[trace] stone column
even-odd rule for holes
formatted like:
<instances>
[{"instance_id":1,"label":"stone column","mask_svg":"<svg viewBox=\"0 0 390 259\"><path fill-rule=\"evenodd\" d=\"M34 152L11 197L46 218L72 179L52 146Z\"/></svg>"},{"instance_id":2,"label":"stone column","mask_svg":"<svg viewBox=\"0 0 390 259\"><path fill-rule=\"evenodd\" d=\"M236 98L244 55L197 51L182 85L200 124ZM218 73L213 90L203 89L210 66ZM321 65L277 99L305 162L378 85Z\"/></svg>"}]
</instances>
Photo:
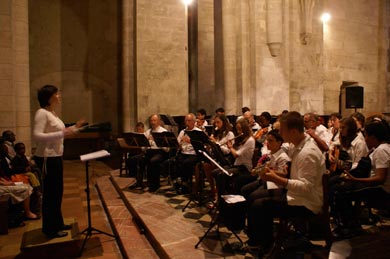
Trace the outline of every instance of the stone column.
<instances>
[{"instance_id":1,"label":"stone column","mask_svg":"<svg viewBox=\"0 0 390 259\"><path fill-rule=\"evenodd\" d=\"M300 39L302 44L305 45L307 44L309 39L311 38L312 32L312 26L313 12L315 4L315 0L299 0L299 4L300 26Z\"/></svg>"},{"instance_id":2,"label":"stone column","mask_svg":"<svg viewBox=\"0 0 390 259\"><path fill-rule=\"evenodd\" d=\"M236 6L237 0L223 0L222 3L222 17L223 53L224 75L224 88L225 98L224 103L226 114L234 114L238 113L238 100L239 98L237 92L237 40L236 19L240 17L239 14L237 17Z\"/></svg>"},{"instance_id":3,"label":"stone column","mask_svg":"<svg viewBox=\"0 0 390 259\"><path fill-rule=\"evenodd\" d=\"M269 48L270 52L273 57L279 56L282 43L282 0L267 0L266 5L267 11L266 15L267 35L267 44Z\"/></svg>"},{"instance_id":4,"label":"stone column","mask_svg":"<svg viewBox=\"0 0 390 259\"><path fill-rule=\"evenodd\" d=\"M133 131L135 125L137 120L136 90L135 69L136 69L134 60L135 56L135 25L135 17L134 15L136 8L133 0L123 0L122 5L122 71L121 75L122 87L121 91L122 97L122 131L125 132Z\"/></svg>"},{"instance_id":5,"label":"stone column","mask_svg":"<svg viewBox=\"0 0 390 259\"><path fill-rule=\"evenodd\" d=\"M29 48L28 25L28 0L2 0L0 3L0 127L1 131L9 129L15 132L18 141L25 143L28 155L31 147L30 99L29 84Z\"/></svg>"}]
</instances>

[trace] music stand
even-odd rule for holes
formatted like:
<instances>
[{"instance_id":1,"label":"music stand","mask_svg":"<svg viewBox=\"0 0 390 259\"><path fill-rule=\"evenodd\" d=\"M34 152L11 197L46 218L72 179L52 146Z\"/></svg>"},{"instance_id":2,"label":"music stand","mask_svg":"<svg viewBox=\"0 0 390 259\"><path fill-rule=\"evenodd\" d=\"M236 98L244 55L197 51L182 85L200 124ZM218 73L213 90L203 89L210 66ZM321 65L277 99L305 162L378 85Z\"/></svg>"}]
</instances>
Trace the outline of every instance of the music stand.
<instances>
[{"instance_id":1,"label":"music stand","mask_svg":"<svg viewBox=\"0 0 390 259\"><path fill-rule=\"evenodd\" d=\"M201 152L207 152L205 145L209 143L210 142L209 138L206 134L206 133L202 131L192 130L193 131L186 130L185 132L189 137L192 145L198 158L199 162L198 164L204 162L205 159ZM188 207L191 202L196 202L196 198L195 195L190 194L190 198L186 205L185 205L182 210L184 213L184 210ZM201 188L203 188L203 180L204 180L203 176L204 172L199 172L199 180ZM201 189L199 198L198 203L198 204L202 204L203 196L202 198L203 189ZM198 166L199 170L202 170L202 166Z\"/></svg>"},{"instance_id":2,"label":"music stand","mask_svg":"<svg viewBox=\"0 0 390 259\"><path fill-rule=\"evenodd\" d=\"M221 203L221 199L225 199L222 197L218 197L218 199L214 212L214 214L210 223L209 227L205 233L196 244L195 247L196 249L202 241L203 241L214 226L217 226L217 232L219 235L219 230L220 224L224 221L220 211ZM229 175L227 176L232 176L232 174L218 164L214 159L209 156L206 152L199 150L199 153L203 155L206 158L225 174ZM241 244L243 243L241 239L234 230L228 227L228 228L240 242Z\"/></svg>"},{"instance_id":3,"label":"music stand","mask_svg":"<svg viewBox=\"0 0 390 259\"><path fill-rule=\"evenodd\" d=\"M87 195L87 206L88 224L87 228L83 230L80 234L84 234L86 235L81 247L79 254L79 256L81 256L87 240L90 237L94 234L104 234L112 237L117 238L117 236L112 234L110 234L92 227L91 218L90 198L89 179L89 174L88 169L89 165L89 161L94 160L105 157L110 156L110 152L109 154L106 150L102 150L98 151L82 155L80 155L80 161L85 162L86 174L86 187L85 191ZM94 230L97 233L93 233Z\"/></svg>"},{"instance_id":4,"label":"music stand","mask_svg":"<svg viewBox=\"0 0 390 259\"><path fill-rule=\"evenodd\" d=\"M127 143L129 146L144 147L150 147L150 144L148 140L144 134L143 133L129 132L130 133L126 133L126 137L125 139Z\"/></svg>"},{"instance_id":5,"label":"music stand","mask_svg":"<svg viewBox=\"0 0 390 259\"><path fill-rule=\"evenodd\" d=\"M125 141L128 146L126 148L130 149L133 148L138 148L141 150L144 148L150 148L150 144L148 140L145 135L146 134L134 132L128 132L130 133L126 133ZM139 170L137 170L136 180L136 184L132 186L135 187L142 186L143 182L143 171ZM137 160L137 167L139 167L139 160ZM127 154L126 159L129 158ZM126 166L127 168L127 164L126 162Z\"/></svg>"}]
</instances>

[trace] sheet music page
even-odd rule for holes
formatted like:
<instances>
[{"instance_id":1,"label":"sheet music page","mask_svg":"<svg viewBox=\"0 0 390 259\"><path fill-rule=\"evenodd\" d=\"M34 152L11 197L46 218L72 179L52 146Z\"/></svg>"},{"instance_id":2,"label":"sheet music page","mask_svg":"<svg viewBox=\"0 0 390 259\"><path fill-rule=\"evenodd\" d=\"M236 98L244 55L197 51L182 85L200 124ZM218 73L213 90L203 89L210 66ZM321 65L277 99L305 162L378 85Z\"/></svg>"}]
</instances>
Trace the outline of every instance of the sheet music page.
<instances>
[{"instance_id":1,"label":"sheet music page","mask_svg":"<svg viewBox=\"0 0 390 259\"><path fill-rule=\"evenodd\" d=\"M87 161L104 157L110 156L110 153L108 151L104 150L99 150L101 151L98 151L82 155L80 155L80 159L82 162Z\"/></svg>"},{"instance_id":2,"label":"sheet music page","mask_svg":"<svg viewBox=\"0 0 390 259\"><path fill-rule=\"evenodd\" d=\"M221 195L221 196L226 202L227 203L231 204L245 201L246 199L241 195Z\"/></svg>"},{"instance_id":3,"label":"sheet music page","mask_svg":"<svg viewBox=\"0 0 390 259\"><path fill-rule=\"evenodd\" d=\"M273 189L279 189L279 188L274 182L268 181L266 182L267 188L268 190Z\"/></svg>"},{"instance_id":4,"label":"sheet music page","mask_svg":"<svg viewBox=\"0 0 390 259\"><path fill-rule=\"evenodd\" d=\"M227 170L222 167L213 159L205 152L201 150L199 150L199 153L201 153L206 157L208 158L210 162L211 162L216 166L224 173L229 176L232 176L232 173L228 172Z\"/></svg>"}]
</instances>

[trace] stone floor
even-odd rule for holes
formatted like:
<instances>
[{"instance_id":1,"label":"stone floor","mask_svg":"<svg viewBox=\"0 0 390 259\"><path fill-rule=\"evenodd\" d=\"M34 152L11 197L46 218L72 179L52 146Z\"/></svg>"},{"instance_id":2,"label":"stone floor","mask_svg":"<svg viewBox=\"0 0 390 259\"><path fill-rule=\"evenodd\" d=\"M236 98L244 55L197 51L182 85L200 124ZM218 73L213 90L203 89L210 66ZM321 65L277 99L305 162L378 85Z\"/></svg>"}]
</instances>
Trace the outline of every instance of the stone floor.
<instances>
[{"instance_id":1,"label":"stone floor","mask_svg":"<svg viewBox=\"0 0 390 259\"><path fill-rule=\"evenodd\" d=\"M129 190L128 187L134 179L119 176L118 170L113 170L104 163L100 162L92 162L89 168L89 177L91 189L91 223L94 228L120 236L117 240L107 235L101 234L93 234L82 251L82 258L228 258L247 259L256 257L249 253L234 252L233 248L237 244L237 240L227 228L221 227L219 238L214 228L202 242L196 250L194 246L205 232L211 219L208 210L193 203L183 212L183 207L188 203L188 197L184 195L177 195L168 184L164 183L162 188L155 193L151 193L139 190ZM367 233L352 239L335 242L330 251L319 250L310 256L305 254L305 258L390 258L390 236L389 221L385 221L375 227L365 226ZM63 214L65 218L75 218L81 231L87 227L87 206L85 190L85 165L78 161L65 161L65 170L64 177L65 189L63 203ZM23 257L20 248L23 235L29 226L10 229L8 235L0 235L0 259L17 258L33 258L28 256ZM238 232L239 237L245 241L246 237L244 233ZM128 206L137 214L134 218L129 211ZM65 256L48 257L45 258L70 258ZM93 186L97 184L101 197ZM107 214L103 208L107 207ZM83 240L84 234L79 238Z\"/></svg>"}]
</instances>

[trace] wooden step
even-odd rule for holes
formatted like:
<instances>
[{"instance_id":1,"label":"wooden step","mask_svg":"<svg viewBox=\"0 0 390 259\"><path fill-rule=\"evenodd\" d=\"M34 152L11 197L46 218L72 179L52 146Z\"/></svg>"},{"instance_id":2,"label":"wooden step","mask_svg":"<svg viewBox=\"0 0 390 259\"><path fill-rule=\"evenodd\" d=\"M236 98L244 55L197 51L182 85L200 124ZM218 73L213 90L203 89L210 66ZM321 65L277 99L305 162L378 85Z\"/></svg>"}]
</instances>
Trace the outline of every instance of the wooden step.
<instances>
[{"instance_id":1,"label":"wooden step","mask_svg":"<svg viewBox=\"0 0 390 259\"><path fill-rule=\"evenodd\" d=\"M103 176L98 178L96 185L98 191L103 205L105 208L108 217L112 224L113 231L118 237L117 242L124 258L148 258L155 259L159 258L146 238L139 230L133 220L133 218L116 190L109 179L109 176Z\"/></svg>"},{"instance_id":2,"label":"wooden step","mask_svg":"<svg viewBox=\"0 0 390 259\"><path fill-rule=\"evenodd\" d=\"M78 224L74 218L65 218L63 223L72 225L72 229L67 231L68 235L64 237L58 238L48 238L42 231L42 226L41 220L33 221L28 222L26 226L26 230L23 235L21 245L21 252L23 252L19 255L23 258L53 258L60 257L58 258L69 257L75 257L78 255L80 248L80 238Z\"/></svg>"}]
</instances>

